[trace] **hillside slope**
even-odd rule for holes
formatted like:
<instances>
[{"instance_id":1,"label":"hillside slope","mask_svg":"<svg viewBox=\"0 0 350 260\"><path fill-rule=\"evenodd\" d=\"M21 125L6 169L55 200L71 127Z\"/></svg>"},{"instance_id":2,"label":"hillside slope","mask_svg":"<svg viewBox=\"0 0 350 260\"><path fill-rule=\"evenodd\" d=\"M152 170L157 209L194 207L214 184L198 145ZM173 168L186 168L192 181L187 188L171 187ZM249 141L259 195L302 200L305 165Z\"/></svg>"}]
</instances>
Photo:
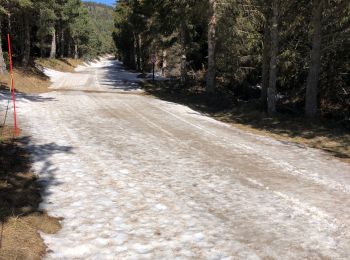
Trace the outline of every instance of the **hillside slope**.
<instances>
[{"instance_id":1,"label":"hillside slope","mask_svg":"<svg viewBox=\"0 0 350 260\"><path fill-rule=\"evenodd\" d=\"M96 29L94 30L100 34L97 35L99 42L103 43L99 46L100 50L99 53L103 52L107 52L112 53L115 47L112 35L114 28L113 11L113 7L105 5L92 2L85 2L84 4L87 8L89 12L93 26Z\"/></svg>"}]
</instances>

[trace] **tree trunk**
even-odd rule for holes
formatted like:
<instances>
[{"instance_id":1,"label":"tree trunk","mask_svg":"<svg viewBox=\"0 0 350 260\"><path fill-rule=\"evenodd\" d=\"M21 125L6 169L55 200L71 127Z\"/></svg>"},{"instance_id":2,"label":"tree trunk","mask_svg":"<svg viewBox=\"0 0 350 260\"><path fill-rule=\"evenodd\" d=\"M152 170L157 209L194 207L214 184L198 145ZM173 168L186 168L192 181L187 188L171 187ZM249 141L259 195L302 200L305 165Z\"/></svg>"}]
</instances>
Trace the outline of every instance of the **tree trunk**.
<instances>
[{"instance_id":1,"label":"tree trunk","mask_svg":"<svg viewBox=\"0 0 350 260\"><path fill-rule=\"evenodd\" d=\"M140 43L140 35L135 33L134 34L134 39L136 54L136 64L137 68L135 68L139 71L143 70L142 69L141 62L141 55L142 55Z\"/></svg>"},{"instance_id":2,"label":"tree trunk","mask_svg":"<svg viewBox=\"0 0 350 260\"><path fill-rule=\"evenodd\" d=\"M78 45L76 43L74 46L74 59L78 59L79 57L78 49Z\"/></svg>"},{"instance_id":3,"label":"tree trunk","mask_svg":"<svg viewBox=\"0 0 350 260\"><path fill-rule=\"evenodd\" d=\"M139 34L138 37L138 45L139 49L138 50L140 58L139 57L140 61L139 59L140 67L140 69L143 73L144 69L144 59L145 61L142 49L143 43L141 34Z\"/></svg>"},{"instance_id":4,"label":"tree trunk","mask_svg":"<svg viewBox=\"0 0 350 260\"><path fill-rule=\"evenodd\" d=\"M206 89L207 93L211 93L215 91L216 85L216 38L217 16L217 1L215 0L209 0L210 10L210 15L208 27L208 65L207 80L207 84Z\"/></svg>"},{"instance_id":5,"label":"tree trunk","mask_svg":"<svg viewBox=\"0 0 350 260\"><path fill-rule=\"evenodd\" d=\"M40 39L40 55L42 59L45 55L45 54L44 39Z\"/></svg>"},{"instance_id":6,"label":"tree trunk","mask_svg":"<svg viewBox=\"0 0 350 260\"><path fill-rule=\"evenodd\" d=\"M166 77L167 61L167 51L165 50L163 50L162 55L162 76L165 77Z\"/></svg>"},{"instance_id":7,"label":"tree trunk","mask_svg":"<svg viewBox=\"0 0 350 260\"><path fill-rule=\"evenodd\" d=\"M280 0L274 0L272 4L271 29L270 27L270 31L271 42L270 53L270 69L269 78L268 99L268 115L272 115L276 113L276 93L277 71L277 66L278 44L278 14L279 16L278 9L278 1Z\"/></svg>"},{"instance_id":8,"label":"tree trunk","mask_svg":"<svg viewBox=\"0 0 350 260\"><path fill-rule=\"evenodd\" d=\"M269 16L266 16L266 22L264 30L263 49L262 73L262 77L261 96L261 101L262 107L265 111L267 107L267 93L269 82L269 67L270 59L269 61L270 43L270 39L269 20Z\"/></svg>"},{"instance_id":9,"label":"tree trunk","mask_svg":"<svg viewBox=\"0 0 350 260\"><path fill-rule=\"evenodd\" d=\"M56 51L57 47L56 40L56 31L54 28L52 36L51 49L50 54L50 58L53 59L56 57Z\"/></svg>"},{"instance_id":10,"label":"tree trunk","mask_svg":"<svg viewBox=\"0 0 350 260\"><path fill-rule=\"evenodd\" d=\"M131 47L126 54L124 59L125 61L125 65L132 69L136 69L136 62L135 58L136 53L135 44L134 38L132 36L132 42L130 42L130 45Z\"/></svg>"},{"instance_id":11,"label":"tree trunk","mask_svg":"<svg viewBox=\"0 0 350 260\"><path fill-rule=\"evenodd\" d=\"M312 46L311 55L311 62L309 71L307 79L306 98L305 110L307 117L312 117L316 116L318 108L318 103L317 99L319 78L321 65L321 56L322 24L323 0L313 0L313 16L312 20L313 34Z\"/></svg>"},{"instance_id":12,"label":"tree trunk","mask_svg":"<svg viewBox=\"0 0 350 260\"><path fill-rule=\"evenodd\" d=\"M72 40L70 39L68 40L67 53L67 57L71 58L72 56Z\"/></svg>"},{"instance_id":13,"label":"tree trunk","mask_svg":"<svg viewBox=\"0 0 350 260\"><path fill-rule=\"evenodd\" d=\"M24 40L23 51L22 64L23 66L27 66L29 64L31 44L30 39L30 24L29 17L27 13L25 13L23 14L24 30Z\"/></svg>"},{"instance_id":14,"label":"tree trunk","mask_svg":"<svg viewBox=\"0 0 350 260\"><path fill-rule=\"evenodd\" d=\"M0 74L4 74L7 71L6 66L6 65L3 54L2 47L1 33L2 31L1 32L2 27L1 29L2 24L1 26L1 20L0 22Z\"/></svg>"},{"instance_id":15,"label":"tree trunk","mask_svg":"<svg viewBox=\"0 0 350 260\"><path fill-rule=\"evenodd\" d=\"M187 76L187 54L186 35L186 26L183 20L181 26L180 31L180 35L181 49L180 56L181 54L180 68L180 72L181 82L184 83L186 82Z\"/></svg>"},{"instance_id":16,"label":"tree trunk","mask_svg":"<svg viewBox=\"0 0 350 260\"><path fill-rule=\"evenodd\" d=\"M61 50L60 57L63 58L64 58L65 53L65 49L64 36L64 31L63 29L61 30L60 41Z\"/></svg>"},{"instance_id":17,"label":"tree trunk","mask_svg":"<svg viewBox=\"0 0 350 260\"><path fill-rule=\"evenodd\" d=\"M134 67L133 69L139 70L139 65L138 60L139 62L138 46L138 42L136 37L134 33L133 35L133 61Z\"/></svg>"}]
</instances>

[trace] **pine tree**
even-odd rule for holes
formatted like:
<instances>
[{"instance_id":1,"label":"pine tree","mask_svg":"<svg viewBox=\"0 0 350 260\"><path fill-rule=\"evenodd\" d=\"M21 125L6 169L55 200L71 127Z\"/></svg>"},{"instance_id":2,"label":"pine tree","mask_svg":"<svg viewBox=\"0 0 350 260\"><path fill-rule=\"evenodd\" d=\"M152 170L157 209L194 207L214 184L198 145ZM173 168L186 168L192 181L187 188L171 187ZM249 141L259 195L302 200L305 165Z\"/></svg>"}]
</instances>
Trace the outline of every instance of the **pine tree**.
<instances>
[{"instance_id":1,"label":"pine tree","mask_svg":"<svg viewBox=\"0 0 350 260\"><path fill-rule=\"evenodd\" d=\"M70 24L69 25L69 29L74 45L74 58L77 59L79 58L79 50L84 47L83 46L83 45L87 45L89 40L89 33L91 33L91 25L89 22L88 10L84 7L81 6L78 10L78 15L72 19Z\"/></svg>"},{"instance_id":2,"label":"pine tree","mask_svg":"<svg viewBox=\"0 0 350 260\"><path fill-rule=\"evenodd\" d=\"M1 37L2 33L2 26L1 17L0 19L0 74L4 74L7 71L6 66L5 59L4 61L4 56L2 48L2 41ZM4 7L0 6L0 16L7 15L8 13L6 9Z\"/></svg>"},{"instance_id":3,"label":"pine tree","mask_svg":"<svg viewBox=\"0 0 350 260\"><path fill-rule=\"evenodd\" d=\"M207 83L207 93L211 93L215 91L216 83L216 35L218 15L218 1L216 0L209 0L210 13L209 17L208 32L208 62Z\"/></svg>"},{"instance_id":4,"label":"pine tree","mask_svg":"<svg viewBox=\"0 0 350 260\"><path fill-rule=\"evenodd\" d=\"M46 56L45 45L45 41L48 36L51 36L52 41L51 42L50 53L50 57L53 58L56 56L56 45L55 24L57 17L55 13L55 0L37 0L35 3L35 8L39 11L37 23L38 28L37 33L40 43L41 55L42 57Z\"/></svg>"},{"instance_id":5,"label":"pine tree","mask_svg":"<svg viewBox=\"0 0 350 260\"><path fill-rule=\"evenodd\" d=\"M271 116L276 113L276 94L277 72L277 67L278 45L278 36L279 32L278 30L279 8L279 0L272 0L272 8L270 34L271 45L270 50L270 66L269 64L270 70L269 76L268 99L268 112Z\"/></svg>"},{"instance_id":6,"label":"pine tree","mask_svg":"<svg viewBox=\"0 0 350 260\"><path fill-rule=\"evenodd\" d=\"M318 85L321 66L321 56L322 26L322 16L324 1L322 0L313 0L313 10L312 19L313 35L311 55L311 62L309 71L307 79L306 98L305 109L307 117L313 117L317 114L317 110L318 104L317 106Z\"/></svg>"},{"instance_id":7,"label":"pine tree","mask_svg":"<svg viewBox=\"0 0 350 260\"><path fill-rule=\"evenodd\" d=\"M24 38L22 46L22 59L21 61L23 66L27 66L29 64L31 53L31 36L30 32L31 26L31 17L33 9L33 2L30 0L16 0L22 17L22 23L24 30L23 34Z\"/></svg>"}]
</instances>

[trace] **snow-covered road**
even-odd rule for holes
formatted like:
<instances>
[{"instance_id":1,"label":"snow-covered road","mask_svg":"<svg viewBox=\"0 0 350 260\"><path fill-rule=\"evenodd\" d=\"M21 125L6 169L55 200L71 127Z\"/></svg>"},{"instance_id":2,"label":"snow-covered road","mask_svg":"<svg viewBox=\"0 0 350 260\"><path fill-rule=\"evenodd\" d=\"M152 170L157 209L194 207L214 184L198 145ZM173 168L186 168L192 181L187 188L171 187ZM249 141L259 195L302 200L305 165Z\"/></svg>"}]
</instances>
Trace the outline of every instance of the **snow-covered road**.
<instances>
[{"instance_id":1,"label":"snow-covered road","mask_svg":"<svg viewBox=\"0 0 350 260\"><path fill-rule=\"evenodd\" d=\"M184 106L159 100L144 94L138 87L136 75L124 70L118 61L104 60L78 69L76 73L61 73L46 71L52 78L54 91L35 98L20 97L18 104L19 115L24 132L31 136L30 142L34 156L34 166L45 188L42 207L52 215L63 218L61 231L54 235L42 235L48 246L47 259L269 259L350 259L350 167L318 151L251 134L204 116Z\"/></svg>"}]
</instances>

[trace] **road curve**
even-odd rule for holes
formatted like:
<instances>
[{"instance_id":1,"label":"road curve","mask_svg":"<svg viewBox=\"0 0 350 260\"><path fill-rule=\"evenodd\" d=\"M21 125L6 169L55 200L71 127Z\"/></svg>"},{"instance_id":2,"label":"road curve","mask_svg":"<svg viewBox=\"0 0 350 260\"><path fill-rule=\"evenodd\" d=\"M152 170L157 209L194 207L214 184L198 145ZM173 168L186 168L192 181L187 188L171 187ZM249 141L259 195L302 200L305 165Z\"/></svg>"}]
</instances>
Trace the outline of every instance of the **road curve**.
<instances>
[{"instance_id":1,"label":"road curve","mask_svg":"<svg viewBox=\"0 0 350 260\"><path fill-rule=\"evenodd\" d=\"M54 91L29 99L24 96L18 101L18 110L24 132L29 136L28 144L33 154L34 167L44 187L42 207L51 215L63 218L61 231L54 235L41 234L48 246L47 259L322 259L349 259L350 252L350 166L319 151L248 133L200 114L184 106L167 102L148 96L138 88L136 75L123 69L119 62L105 58L100 61L80 68L74 73L46 72L51 76Z\"/></svg>"}]
</instances>

